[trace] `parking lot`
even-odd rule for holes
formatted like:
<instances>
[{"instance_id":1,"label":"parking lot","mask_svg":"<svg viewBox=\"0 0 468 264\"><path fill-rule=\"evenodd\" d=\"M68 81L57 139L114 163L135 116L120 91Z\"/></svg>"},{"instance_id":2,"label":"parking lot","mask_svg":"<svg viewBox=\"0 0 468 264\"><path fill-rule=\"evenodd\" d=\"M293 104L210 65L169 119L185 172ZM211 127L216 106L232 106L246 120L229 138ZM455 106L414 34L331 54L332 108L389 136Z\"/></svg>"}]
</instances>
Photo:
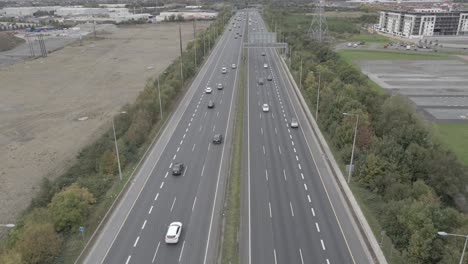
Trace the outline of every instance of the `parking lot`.
<instances>
[{"instance_id":1,"label":"parking lot","mask_svg":"<svg viewBox=\"0 0 468 264\"><path fill-rule=\"evenodd\" d=\"M411 101L431 119L439 121L449 121L468 122L468 62L457 59L438 59L436 60L362 60L356 62L367 76L382 87L391 93L398 93L408 96Z\"/></svg>"}]
</instances>

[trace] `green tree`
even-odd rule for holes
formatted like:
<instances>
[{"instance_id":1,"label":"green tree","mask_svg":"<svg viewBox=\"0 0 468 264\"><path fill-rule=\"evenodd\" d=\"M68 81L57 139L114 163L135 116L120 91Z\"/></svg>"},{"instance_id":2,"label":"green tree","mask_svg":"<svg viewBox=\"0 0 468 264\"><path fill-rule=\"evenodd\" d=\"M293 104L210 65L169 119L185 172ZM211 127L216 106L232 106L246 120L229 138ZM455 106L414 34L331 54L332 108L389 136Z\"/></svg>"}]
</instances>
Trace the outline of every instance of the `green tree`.
<instances>
[{"instance_id":1,"label":"green tree","mask_svg":"<svg viewBox=\"0 0 468 264\"><path fill-rule=\"evenodd\" d=\"M22 235L17 243L15 248L17 252L21 252L22 258L24 262L34 264L51 263L54 257L58 255L60 251L63 239L60 235L56 233L52 224L34 224L30 223L24 228Z\"/></svg>"},{"instance_id":2,"label":"green tree","mask_svg":"<svg viewBox=\"0 0 468 264\"><path fill-rule=\"evenodd\" d=\"M90 206L96 202L94 197L86 188L82 188L79 184L75 183L55 195L48 207L51 213L54 224L57 231L65 231L76 230L79 226L84 224L90 208Z\"/></svg>"}]
</instances>

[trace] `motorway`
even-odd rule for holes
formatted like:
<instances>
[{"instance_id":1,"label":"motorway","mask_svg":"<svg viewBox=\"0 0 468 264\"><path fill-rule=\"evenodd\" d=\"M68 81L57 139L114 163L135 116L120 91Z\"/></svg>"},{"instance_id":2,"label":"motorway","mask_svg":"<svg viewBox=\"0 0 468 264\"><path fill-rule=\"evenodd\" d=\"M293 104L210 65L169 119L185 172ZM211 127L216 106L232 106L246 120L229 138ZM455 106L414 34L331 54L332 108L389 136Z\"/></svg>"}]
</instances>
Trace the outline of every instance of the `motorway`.
<instances>
[{"instance_id":1,"label":"motorway","mask_svg":"<svg viewBox=\"0 0 468 264\"><path fill-rule=\"evenodd\" d=\"M263 263L337 263L341 264L352 263L368 263L365 253L358 245L350 249L349 242L359 244L357 235L352 232L343 232L342 223L336 213L314 159L311 148L304 134L302 124L297 128L290 128L291 117L295 117L299 120L306 120L303 117L299 118L297 108L290 96L291 86L284 71L280 66L280 58L273 48L249 48L247 54L247 90L247 125L245 129L247 153L245 172L247 176L248 201L242 213L244 225L242 232L248 247L241 247L242 263L254 264ZM265 31L266 27L258 12L249 12L249 37L256 32ZM266 102L269 106L269 112L263 112L261 106ZM264 85L257 84L260 77L264 78ZM268 75L274 78L270 81L266 80ZM346 230L353 229L347 225ZM265 62L269 68L264 67Z\"/></svg>"},{"instance_id":2,"label":"motorway","mask_svg":"<svg viewBox=\"0 0 468 264\"><path fill-rule=\"evenodd\" d=\"M231 141L232 117L235 99L236 83L238 76L238 69L231 69L232 64L239 65L242 37L235 38L236 33L246 28L243 22L237 22L241 27L223 33L209 58L194 81L188 92L195 90L192 97L186 95L176 111L183 112L179 121L174 116L168 124L176 126L157 159L152 155L144 162L140 171L150 172L136 199L128 210L116 234L111 240L111 244L98 243L106 239L99 239L86 259L85 263L161 263L165 264L176 263L214 263L216 256L219 228L220 206L224 197L224 184L226 180L229 157L229 145ZM167 245L164 240L168 225L174 221L182 222L183 230L178 245ZM175 162L183 162L186 168L181 176L173 176L171 169ZM225 140L221 145L211 144L215 133L224 134ZM206 107L209 100L215 101L215 107L211 109ZM204 91L206 87L211 87L214 91L208 95ZM224 83L224 89L219 91L216 87L218 83ZM227 68L227 74L220 73L222 66Z\"/></svg>"}]
</instances>

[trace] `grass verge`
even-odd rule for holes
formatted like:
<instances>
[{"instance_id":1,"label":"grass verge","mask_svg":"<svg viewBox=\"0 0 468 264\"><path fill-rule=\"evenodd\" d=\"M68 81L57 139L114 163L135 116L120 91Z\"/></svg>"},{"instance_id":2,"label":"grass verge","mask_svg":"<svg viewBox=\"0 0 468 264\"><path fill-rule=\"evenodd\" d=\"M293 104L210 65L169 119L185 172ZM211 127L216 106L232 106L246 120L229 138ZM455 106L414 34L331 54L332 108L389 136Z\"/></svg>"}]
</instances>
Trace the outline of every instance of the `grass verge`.
<instances>
[{"instance_id":1,"label":"grass verge","mask_svg":"<svg viewBox=\"0 0 468 264\"><path fill-rule=\"evenodd\" d=\"M453 151L456 155L464 164L468 166L468 123L433 123L436 130L438 137L442 143L446 145L449 149Z\"/></svg>"},{"instance_id":2,"label":"grass verge","mask_svg":"<svg viewBox=\"0 0 468 264\"><path fill-rule=\"evenodd\" d=\"M349 40L354 41L364 41L367 43L387 43L391 41L388 37L377 34L372 34L360 33L362 34L355 35Z\"/></svg>"},{"instance_id":3,"label":"grass verge","mask_svg":"<svg viewBox=\"0 0 468 264\"><path fill-rule=\"evenodd\" d=\"M242 60L240 67L239 89L237 93L237 103L233 137L231 155L231 161L228 190L227 193L227 201L224 219L225 220L224 227L222 245L222 259L221 263L231 264L234 263L239 263L238 244L238 234L240 223L240 178L242 167L242 145L243 125L245 86L246 81L245 76L245 63L242 56Z\"/></svg>"}]
</instances>

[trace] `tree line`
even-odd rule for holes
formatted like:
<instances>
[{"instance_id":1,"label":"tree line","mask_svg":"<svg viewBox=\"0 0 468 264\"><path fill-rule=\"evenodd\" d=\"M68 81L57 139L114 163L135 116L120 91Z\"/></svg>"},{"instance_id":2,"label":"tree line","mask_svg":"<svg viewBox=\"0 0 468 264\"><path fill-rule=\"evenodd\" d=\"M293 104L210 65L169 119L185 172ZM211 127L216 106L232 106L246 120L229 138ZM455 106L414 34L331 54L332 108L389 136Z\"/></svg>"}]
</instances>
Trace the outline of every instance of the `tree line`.
<instances>
[{"instance_id":1,"label":"tree line","mask_svg":"<svg viewBox=\"0 0 468 264\"><path fill-rule=\"evenodd\" d=\"M79 227L85 227L88 238L112 202L115 198L115 190L124 185L119 180L113 132L110 128L103 136L80 152L74 165L62 175L52 181L44 179L38 194L32 201L31 205L17 220L16 225L0 242L0 264L11 264L72 263L80 252L86 241L80 241ZM231 14L230 10L225 9L219 12L218 19L214 20L206 30L197 34L196 39L190 42L180 58L175 60L161 75L150 78L134 103L124 106L122 110L125 114L118 115L114 119L116 134L124 180L127 180L132 169L140 159L159 129L186 89L197 71L197 67L201 65L221 33ZM180 75L181 58L183 62L183 82ZM164 111L161 116L160 108Z\"/></svg>"},{"instance_id":2,"label":"tree line","mask_svg":"<svg viewBox=\"0 0 468 264\"><path fill-rule=\"evenodd\" d=\"M293 51L290 63L290 68L297 82L302 82L302 92L310 107L315 113L319 75L321 84L318 123L335 153L335 157L342 167L350 162L356 116L359 115L355 154L355 169L353 173L353 184L373 194L374 203L380 205L372 210L380 225L385 231L402 259L401 263L458 263L464 240L455 238L446 238L436 235L439 230L453 233L468 234L468 216L462 212L467 208L465 202L468 171L451 151L441 144L434 134L429 123L423 119L410 102L406 98L399 95L390 95L377 90L368 78L359 69L343 60L330 46L318 43L305 38L308 26L290 23L305 14L292 14L278 8L269 8L264 14L266 22L275 21ZM346 112L357 115L342 115Z\"/></svg>"}]
</instances>

